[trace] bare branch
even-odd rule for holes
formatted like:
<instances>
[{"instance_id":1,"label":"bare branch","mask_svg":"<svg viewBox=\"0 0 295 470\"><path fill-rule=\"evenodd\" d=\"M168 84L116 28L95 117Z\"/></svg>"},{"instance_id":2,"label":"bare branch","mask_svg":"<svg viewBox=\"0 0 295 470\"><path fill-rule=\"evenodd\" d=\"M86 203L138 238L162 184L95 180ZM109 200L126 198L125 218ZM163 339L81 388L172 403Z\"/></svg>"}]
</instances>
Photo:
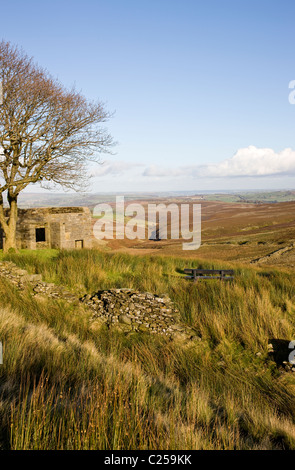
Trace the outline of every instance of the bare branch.
<instances>
[{"instance_id":1,"label":"bare branch","mask_svg":"<svg viewBox=\"0 0 295 470\"><path fill-rule=\"evenodd\" d=\"M3 209L3 193L7 192L11 210L16 211L18 194L30 184L59 185L65 188L78 190L87 186L87 162L100 162L100 155L104 152L110 153L110 149L113 144L112 138L102 126L111 116L100 102L90 102L74 89L68 91L44 69L39 66L19 48L13 46L8 42L0 41L0 80L3 90L3 103L0 107L0 149L4 150L0 158L0 222L5 232L9 232L9 221L5 219Z\"/></svg>"}]
</instances>

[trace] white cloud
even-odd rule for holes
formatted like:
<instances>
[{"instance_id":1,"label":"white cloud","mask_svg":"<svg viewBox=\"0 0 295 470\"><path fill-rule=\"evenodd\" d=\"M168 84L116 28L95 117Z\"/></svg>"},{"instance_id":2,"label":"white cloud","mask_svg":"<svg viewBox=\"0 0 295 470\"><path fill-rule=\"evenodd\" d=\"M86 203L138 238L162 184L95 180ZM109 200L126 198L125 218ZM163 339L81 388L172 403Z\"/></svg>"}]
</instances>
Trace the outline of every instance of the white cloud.
<instances>
[{"instance_id":1,"label":"white cloud","mask_svg":"<svg viewBox=\"0 0 295 470\"><path fill-rule=\"evenodd\" d=\"M174 169L161 167L154 165L152 165L148 167L143 171L143 176L158 177L177 176L181 176L182 173L183 175L183 169L178 168Z\"/></svg>"},{"instance_id":2,"label":"white cloud","mask_svg":"<svg viewBox=\"0 0 295 470\"><path fill-rule=\"evenodd\" d=\"M180 177L189 178L223 178L248 177L295 176L295 151L290 148L277 152L270 148L258 148L254 146L249 147L239 149L233 156L218 163L202 165L195 165L174 167L166 167L155 165L147 166L141 163L124 161L108 160L98 167L92 173L94 177L115 176L120 176L127 173L132 178L136 177L137 179L141 176L138 172L133 172L139 167L145 167L141 172L142 177L159 178L176 178Z\"/></svg>"},{"instance_id":3,"label":"white cloud","mask_svg":"<svg viewBox=\"0 0 295 470\"><path fill-rule=\"evenodd\" d=\"M233 157L225 160L219 164L209 165L199 168L200 176L226 177L241 176L264 176L287 175L295 174L295 152L291 148L287 148L277 153L273 149L267 148L258 148L254 146L250 146L246 148L239 149Z\"/></svg>"},{"instance_id":4,"label":"white cloud","mask_svg":"<svg viewBox=\"0 0 295 470\"><path fill-rule=\"evenodd\" d=\"M132 170L132 169L143 165L142 164L122 161L104 161L93 173L92 171L92 176L97 177L101 177L107 175L111 175L116 176L121 175L127 171Z\"/></svg>"},{"instance_id":5,"label":"white cloud","mask_svg":"<svg viewBox=\"0 0 295 470\"><path fill-rule=\"evenodd\" d=\"M154 166L147 167L143 173L144 176L161 177L175 177L182 176L205 177L221 178L222 177L244 177L283 176L290 176L295 175L295 151L290 148L287 148L277 153L272 149L268 148L258 148L254 146L239 149L234 156L216 164L200 165L180 167L173 169Z\"/></svg>"}]
</instances>

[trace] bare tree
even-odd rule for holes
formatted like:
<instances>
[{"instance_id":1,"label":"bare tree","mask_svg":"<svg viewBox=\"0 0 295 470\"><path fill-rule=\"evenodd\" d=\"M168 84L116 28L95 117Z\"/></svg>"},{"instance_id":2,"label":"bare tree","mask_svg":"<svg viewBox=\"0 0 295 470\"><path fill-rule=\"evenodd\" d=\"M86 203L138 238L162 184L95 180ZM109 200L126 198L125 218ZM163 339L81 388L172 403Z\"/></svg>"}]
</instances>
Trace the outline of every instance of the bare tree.
<instances>
[{"instance_id":1,"label":"bare tree","mask_svg":"<svg viewBox=\"0 0 295 470\"><path fill-rule=\"evenodd\" d=\"M101 125L110 117L101 103L89 102L84 96L73 89L68 91L44 69L40 67L18 47L13 46L8 42L0 41L0 80L3 90L2 104L0 108L0 153L2 148L2 155L0 155L0 220L5 236L5 251L16 247L17 202L19 194L30 184L39 183L43 186L59 185L65 188L78 190L85 187L87 176L87 163L91 161L100 162L100 152L108 152L113 142L111 137ZM3 195L6 194L9 205L9 216L4 212Z\"/></svg>"}]
</instances>

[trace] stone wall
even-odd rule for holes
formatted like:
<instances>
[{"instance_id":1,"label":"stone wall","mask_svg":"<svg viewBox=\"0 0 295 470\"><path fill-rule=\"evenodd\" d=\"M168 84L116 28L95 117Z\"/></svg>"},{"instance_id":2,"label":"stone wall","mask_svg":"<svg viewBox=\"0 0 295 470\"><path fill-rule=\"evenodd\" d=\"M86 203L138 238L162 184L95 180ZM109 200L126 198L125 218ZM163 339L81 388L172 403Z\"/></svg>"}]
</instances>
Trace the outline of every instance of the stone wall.
<instances>
[{"instance_id":1,"label":"stone wall","mask_svg":"<svg viewBox=\"0 0 295 470\"><path fill-rule=\"evenodd\" d=\"M32 296L44 296L55 299L62 299L71 302L78 302L79 298L75 295L62 286L58 286L53 283L47 283L42 281L42 274L30 274L25 270L19 267L12 262L6 261L4 262L0 262L0 277L7 279L19 289L23 291L26 287L31 286L32 288Z\"/></svg>"},{"instance_id":2,"label":"stone wall","mask_svg":"<svg viewBox=\"0 0 295 470\"><path fill-rule=\"evenodd\" d=\"M30 249L53 248L67 249L84 248L92 248L92 242L91 229L92 231L91 214L89 208L83 207L63 207L59 208L18 209L17 234L17 247ZM40 241L38 238L36 230L39 230ZM1 230L0 238L4 237ZM0 243L3 246L3 239Z\"/></svg>"},{"instance_id":3,"label":"stone wall","mask_svg":"<svg viewBox=\"0 0 295 470\"><path fill-rule=\"evenodd\" d=\"M93 295L86 295L80 300L94 311L94 318L102 319L110 325L114 325L123 330L130 330L134 331L155 333L163 335L170 336L174 333L181 331L179 324L180 320L178 311L167 296L163 297L147 292L142 293L131 289L112 289L104 291L99 291Z\"/></svg>"},{"instance_id":4,"label":"stone wall","mask_svg":"<svg viewBox=\"0 0 295 470\"><path fill-rule=\"evenodd\" d=\"M197 339L192 330L186 326L182 324L179 313L175 306L168 296L161 297L155 294L147 292L140 292L130 289L117 289L101 290L91 295L86 293L83 297L79 297L68 290L64 287L42 281L42 276L38 274L28 274L27 271L20 268L11 262L0 262L0 277L4 277L14 284L17 288L22 290L27 286L31 286L32 290L32 295L38 298L50 298L58 300L62 300L79 305L80 304L91 310L92 314L91 321L107 325L110 328L116 328L127 334L133 332L163 335L171 339L191 340Z\"/></svg>"}]
</instances>

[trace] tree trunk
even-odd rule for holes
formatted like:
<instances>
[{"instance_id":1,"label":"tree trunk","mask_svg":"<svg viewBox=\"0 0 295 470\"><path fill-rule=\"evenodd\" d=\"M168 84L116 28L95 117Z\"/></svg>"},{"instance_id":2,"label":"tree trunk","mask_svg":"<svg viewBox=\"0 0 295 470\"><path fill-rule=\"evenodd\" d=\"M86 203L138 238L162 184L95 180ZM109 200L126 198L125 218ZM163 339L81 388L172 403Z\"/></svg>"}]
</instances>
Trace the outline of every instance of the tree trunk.
<instances>
[{"instance_id":1,"label":"tree trunk","mask_svg":"<svg viewBox=\"0 0 295 470\"><path fill-rule=\"evenodd\" d=\"M7 253L10 249L17 250L16 243L16 234L17 212L17 198L15 197L10 197L8 194L8 201L10 206L10 210L9 219L6 227L2 227L4 228L5 235L5 239L3 251Z\"/></svg>"}]
</instances>

